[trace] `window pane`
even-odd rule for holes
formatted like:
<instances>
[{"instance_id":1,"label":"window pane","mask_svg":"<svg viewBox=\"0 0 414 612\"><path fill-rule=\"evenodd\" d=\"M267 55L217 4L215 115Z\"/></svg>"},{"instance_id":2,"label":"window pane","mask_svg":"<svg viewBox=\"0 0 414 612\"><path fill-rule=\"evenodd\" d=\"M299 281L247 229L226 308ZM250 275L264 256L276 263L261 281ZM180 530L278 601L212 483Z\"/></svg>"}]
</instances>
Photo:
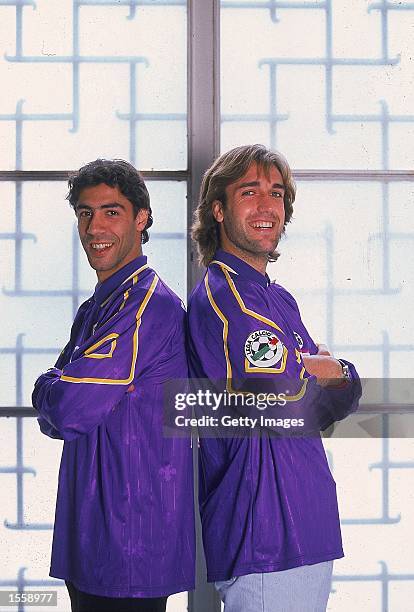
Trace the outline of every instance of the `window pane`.
<instances>
[{"instance_id":1,"label":"window pane","mask_svg":"<svg viewBox=\"0 0 414 612\"><path fill-rule=\"evenodd\" d=\"M186 0L169 0L144 3L103 1L99 2L62 0L58 3L39 2L34 6L18 2L13 6L0 6L0 78L3 85L0 106L0 169L54 169L75 168L96 157L125 158L145 169L185 169L187 165L186 93L187 47Z\"/></svg>"},{"instance_id":2,"label":"window pane","mask_svg":"<svg viewBox=\"0 0 414 612\"><path fill-rule=\"evenodd\" d=\"M148 262L160 275L165 282L186 302L187 288L186 280L187 268L187 214L186 210L187 200L186 182L147 182L151 198L151 204L153 213L154 223L150 231L150 241L142 247L144 252L148 257Z\"/></svg>"},{"instance_id":3,"label":"window pane","mask_svg":"<svg viewBox=\"0 0 414 612\"><path fill-rule=\"evenodd\" d=\"M414 60L412 53L412 31L414 23L414 7L412 3L368 3L362 0L343 2L298 3L258 2L237 2L221 0L221 49L222 77L221 81L222 151L241 144L259 142L282 151L294 168L360 168L409 169L412 165L412 144L414 133L414 90L412 83Z\"/></svg>"},{"instance_id":4,"label":"window pane","mask_svg":"<svg viewBox=\"0 0 414 612\"><path fill-rule=\"evenodd\" d=\"M58 606L51 608L59 612L67 612L70 608L69 598L63 582L49 577L50 556L57 484L57 478L62 442L57 440L52 440L41 434L36 418L10 419L0 418L0 480L2 491L7 493L2 496L0 523L0 572L2 589L16 590L17 585L21 585L25 590L42 590L57 590ZM9 473L3 472L3 468L9 468ZM8 607L3 609L12 610Z\"/></svg>"},{"instance_id":5,"label":"window pane","mask_svg":"<svg viewBox=\"0 0 414 612\"><path fill-rule=\"evenodd\" d=\"M299 183L293 221L286 228L286 238L279 245L281 256L277 263L270 266L270 275L297 296L304 320L315 339L328 344L334 352L357 362L360 374L365 377L412 377L412 363L408 357L413 349L414 328L411 313L411 305L414 300L413 268L407 264L412 258L414 223L410 212L414 194L414 184L404 182L387 184L364 182L311 181Z\"/></svg>"},{"instance_id":6,"label":"window pane","mask_svg":"<svg viewBox=\"0 0 414 612\"><path fill-rule=\"evenodd\" d=\"M17 585L26 590L57 590L58 606L50 608L56 612L68 612L70 605L68 594L63 581L48 577L49 571L58 471L62 446L62 441L53 440L41 434L36 418L0 418L0 485L2 492L2 499L0 515L0 589L16 590ZM168 598L167 612L184 612L187 608L187 593L179 593ZM2 607L2 610L16 611L16 607ZM33 608L25 607L26 611Z\"/></svg>"}]
</instances>

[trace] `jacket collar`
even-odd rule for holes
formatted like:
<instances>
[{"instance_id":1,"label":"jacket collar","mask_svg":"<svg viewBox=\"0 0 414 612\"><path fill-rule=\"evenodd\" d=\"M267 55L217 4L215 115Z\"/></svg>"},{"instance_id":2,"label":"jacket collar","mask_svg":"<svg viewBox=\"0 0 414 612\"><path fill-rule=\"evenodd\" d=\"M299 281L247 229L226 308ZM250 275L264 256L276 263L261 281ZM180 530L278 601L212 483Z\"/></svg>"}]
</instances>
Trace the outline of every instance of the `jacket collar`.
<instances>
[{"instance_id":1,"label":"jacket collar","mask_svg":"<svg viewBox=\"0 0 414 612\"><path fill-rule=\"evenodd\" d=\"M147 257L142 255L127 264L104 281L96 285L94 295L94 299L97 304L102 305L112 293L130 277L131 277L141 268L147 264Z\"/></svg>"},{"instance_id":2,"label":"jacket collar","mask_svg":"<svg viewBox=\"0 0 414 612\"><path fill-rule=\"evenodd\" d=\"M264 287L268 287L270 280L267 274L263 275L241 259L219 248L216 252L212 263L223 263L234 271L237 275L260 284Z\"/></svg>"}]
</instances>

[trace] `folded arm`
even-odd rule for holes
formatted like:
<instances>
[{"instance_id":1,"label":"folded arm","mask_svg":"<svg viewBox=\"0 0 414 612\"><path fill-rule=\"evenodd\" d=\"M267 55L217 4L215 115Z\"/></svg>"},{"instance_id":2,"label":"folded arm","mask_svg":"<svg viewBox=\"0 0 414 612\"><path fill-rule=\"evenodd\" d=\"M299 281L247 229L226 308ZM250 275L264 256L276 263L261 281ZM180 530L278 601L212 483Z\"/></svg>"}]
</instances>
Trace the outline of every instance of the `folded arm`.
<instances>
[{"instance_id":1,"label":"folded arm","mask_svg":"<svg viewBox=\"0 0 414 612\"><path fill-rule=\"evenodd\" d=\"M148 326L143 323L143 313L140 303L131 297L127 306L116 315L73 353L70 362L60 368L52 368L38 378L32 395L33 405L39 412L41 430L49 436L71 440L82 434L87 434L103 421L119 402L134 380L138 366L141 370L148 353L139 350L139 344Z\"/></svg>"}]
</instances>

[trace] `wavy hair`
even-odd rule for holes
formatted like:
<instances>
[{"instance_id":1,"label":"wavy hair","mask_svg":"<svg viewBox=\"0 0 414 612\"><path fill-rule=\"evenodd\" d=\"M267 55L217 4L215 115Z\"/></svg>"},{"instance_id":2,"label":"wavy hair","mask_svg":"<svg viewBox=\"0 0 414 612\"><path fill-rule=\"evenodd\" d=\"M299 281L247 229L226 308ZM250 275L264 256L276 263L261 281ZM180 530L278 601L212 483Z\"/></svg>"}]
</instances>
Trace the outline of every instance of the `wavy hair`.
<instances>
[{"instance_id":1,"label":"wavy hair","mask_svg":"<svg viewBox=\"0 0 414 612\"><path fill-rule=\"evenodd\" d=\"M296 189L291 170L285 158L281 153L267 149L263 144L253 144L234 148L220 156L205 173L202 181L198 205L195 211L191 235L197 246L199 258L199 263L207 267L212 260L217 249L220 245L219 225L213 215L213 202L219 199L225 209L226 203L226 188L241 178L247 171L252 163L256 163L264 172L267 177L272 166L276 167L281 174L285 188L284 199L285 220L283 230L292 218ZM279 255L276 250L268 255L269 262L276 261Z\"/></svg>"},{"instance_id":2,"label":"wavy hair","mask_svg":"<svg viewBox=\"0 0 414 612\"><path fill-rule=\"evenodd\" d=\"M103 159L97 159L79 168L81 169L70 177L68 183L69 191L66 197L70 204L75 210L81 193L84 188L96 186L103 183L111 187L118 187L119 191L130 201L133 207L134 217L136 217L139 210L143 209L148 210L148 219L145 227L141 234L141 243L148 243L149 237L148 229L153 225L152 211L150 205L150 197L143 178L137 169L128 162L118 159L111 160Z\"/></svg>"}]
</instances>

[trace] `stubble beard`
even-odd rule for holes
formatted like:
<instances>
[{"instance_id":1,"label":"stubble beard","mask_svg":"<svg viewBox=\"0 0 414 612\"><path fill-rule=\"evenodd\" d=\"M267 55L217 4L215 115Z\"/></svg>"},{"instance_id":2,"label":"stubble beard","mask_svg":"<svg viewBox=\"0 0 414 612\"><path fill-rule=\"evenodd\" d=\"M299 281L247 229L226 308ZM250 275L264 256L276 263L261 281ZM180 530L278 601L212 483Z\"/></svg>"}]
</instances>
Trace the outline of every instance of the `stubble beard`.
<instances>
[{"instance_id":1,"label":"stubble beard","mask_svg":"<svg viewBox=\"0 0 414 612\"><path fill-rule=\"evenodd\" d=\"M259 259L267 261L269 255L270 255L276 250L283 232L283 228L276 236L273 245L268 249L264 249L259 240L250 239L241 231L234 231L232 225L227 225L224 220L223 225L228 239L239 251L244 252L252 258Z\"/></svg>"}]
</instances>

